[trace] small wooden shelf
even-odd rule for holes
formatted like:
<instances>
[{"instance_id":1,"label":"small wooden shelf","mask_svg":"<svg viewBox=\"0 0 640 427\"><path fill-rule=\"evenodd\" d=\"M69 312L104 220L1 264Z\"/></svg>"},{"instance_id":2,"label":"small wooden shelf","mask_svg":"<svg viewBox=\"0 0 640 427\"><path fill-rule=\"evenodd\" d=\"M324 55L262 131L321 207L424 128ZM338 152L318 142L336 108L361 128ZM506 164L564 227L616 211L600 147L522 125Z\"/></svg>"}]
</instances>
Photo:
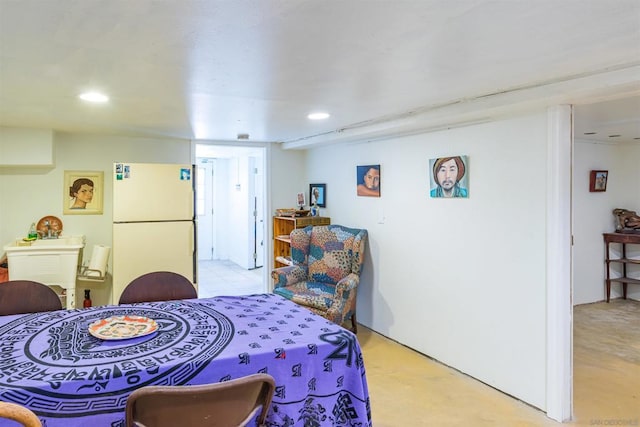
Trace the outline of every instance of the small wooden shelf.
<instances>
[{"instance_id":1,"label":"small wooden shelf","mask_svg":"<svg viewBox=\"0 0 640 427\"><path fill-rule=\"evenodd\" d=\"M610 295L611 283L622 283L623 297L625 300L627 296L627 284L640 285L640 279L628 277L627 265L640 265L640 259L627 257L626 244L640 245L640 234L624 233L604 233L603 235L605 246L605 262L606 276L605 280L606 294L606 301L610 302ZM620 258L610 259L610 243L621 244L621 254ZM614 278L610 277L612 263L622 264L622 276Z\"/></svg>"},{"instance_id":2,"label":"small wooden shelf","mask_svg":"<svg viewBox=\"0 0 640 427\"><path fill-rule=\"evenodd\" d=\"M286 258L291 256L291 245L290 234L294 229L303 228L310 225L316 226L321 225L330 225L330 217L309 216L305 217L295 217L273 216L273 229L274 269L288 265L277 260L278 257Z\"/></svg>"}]
</instances>

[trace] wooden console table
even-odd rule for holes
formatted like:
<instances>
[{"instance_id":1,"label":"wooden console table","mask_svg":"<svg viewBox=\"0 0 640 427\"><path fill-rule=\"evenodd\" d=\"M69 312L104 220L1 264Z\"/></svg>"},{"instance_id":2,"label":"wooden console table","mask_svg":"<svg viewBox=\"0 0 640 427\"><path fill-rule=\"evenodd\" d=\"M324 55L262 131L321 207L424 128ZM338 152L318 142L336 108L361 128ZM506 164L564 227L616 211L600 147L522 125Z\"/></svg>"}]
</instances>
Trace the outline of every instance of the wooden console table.
<instances>
[{"instance_id":1,"label":"wooden console table","mask_svg":"<svg viewBox=\"0 0 640 427\"><path fill-rule=\"evenodd\" d=\"M627 295L627 284L640 284L640 279L636 279L627 277L627 264L633 264L640 265L640 259L632 258L627 258L626 251L626 244L633 244L640 245L640 234L614 233L604 233L605 252L606 284L606 301L610 302L610 290L612 281L622 283L623 293L623 298L626 299ZM610 267L611 263L618 263L622 264L622 276L617 278L610 278ZM610 243L617 243L621 245L621 257L617 259L610 259Z\"/></svg>"}]
</instances>

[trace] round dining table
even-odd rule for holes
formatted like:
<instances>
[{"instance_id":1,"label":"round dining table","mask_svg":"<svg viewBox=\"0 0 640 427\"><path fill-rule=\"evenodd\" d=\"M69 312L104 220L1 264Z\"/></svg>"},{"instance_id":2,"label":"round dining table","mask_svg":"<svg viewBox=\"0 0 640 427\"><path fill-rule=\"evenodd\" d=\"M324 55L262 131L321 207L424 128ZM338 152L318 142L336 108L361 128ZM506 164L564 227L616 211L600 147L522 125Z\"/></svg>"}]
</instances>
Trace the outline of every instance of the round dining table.
<instances>
[{"instance_id":1,"label":"round dining table","mask_svg":"<svg viewBox=\"0 0 640 427\"><path fill-rule=\"evenodd\" d=\"M269 373L276 381L276 389L267 424L272 427L301 426L372 425L364 362L357 335L273 293L235 297L231 296L197 299L105 306L0 317L0 400L20 404L34 411L47 427L103 426L124 427L124 414L127 398L133 390L150 385L196 385L225 381L256 373ZM129 332L117 324L105 332L104 323L127 318L143 319L139 334ZM110 336L119 329L124 336ZM10 425L0 419L0 426Z\"/></svg>"}]
</instances>

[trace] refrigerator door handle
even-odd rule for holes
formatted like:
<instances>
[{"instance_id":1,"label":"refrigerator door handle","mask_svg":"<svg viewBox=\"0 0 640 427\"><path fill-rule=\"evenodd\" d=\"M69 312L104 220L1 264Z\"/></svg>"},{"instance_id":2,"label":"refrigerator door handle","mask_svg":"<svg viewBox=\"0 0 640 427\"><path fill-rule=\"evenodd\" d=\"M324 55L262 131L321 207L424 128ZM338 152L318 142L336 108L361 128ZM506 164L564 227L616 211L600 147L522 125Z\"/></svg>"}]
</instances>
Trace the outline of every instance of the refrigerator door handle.
<instances>
[{"instance_id":1,"label":"refrigerator door handle","mask_svg":"<svg viewBox=\"0 0 640 427\"><path fill-rule=\"evenodd\" d=\"M197 249L197 221L193 220L193 231L191 241L192 239L192 247L193 269L193 278L192 282L196 285L197 290L197 269L198 265L197 252L196 247Z\"/></svg>"}]
</instances>

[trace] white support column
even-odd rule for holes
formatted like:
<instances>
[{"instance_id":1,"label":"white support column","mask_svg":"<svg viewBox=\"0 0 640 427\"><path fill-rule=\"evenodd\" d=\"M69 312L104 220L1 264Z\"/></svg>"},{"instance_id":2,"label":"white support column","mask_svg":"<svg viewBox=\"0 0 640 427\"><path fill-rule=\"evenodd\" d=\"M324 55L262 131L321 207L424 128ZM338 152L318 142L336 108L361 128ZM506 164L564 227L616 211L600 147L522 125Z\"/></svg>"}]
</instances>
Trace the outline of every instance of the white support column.
<instances>
[{"instance_id":1,"label":"white support column","mask_svg":"<svg viewBox=\"0 0 640 427\"><path fill-rule=\"evenodd\" d=\"M572 232L571 228L572 148L573 144L572 105L561 105L548 108L548 139L547 152L548 156L547 183L547 329L547 378L546 385L547 415L554 420L562 422L570 420L572 415L573 381L572 333L573 329L572 286L571 272Z\"/></svg>"}]
</instances>

